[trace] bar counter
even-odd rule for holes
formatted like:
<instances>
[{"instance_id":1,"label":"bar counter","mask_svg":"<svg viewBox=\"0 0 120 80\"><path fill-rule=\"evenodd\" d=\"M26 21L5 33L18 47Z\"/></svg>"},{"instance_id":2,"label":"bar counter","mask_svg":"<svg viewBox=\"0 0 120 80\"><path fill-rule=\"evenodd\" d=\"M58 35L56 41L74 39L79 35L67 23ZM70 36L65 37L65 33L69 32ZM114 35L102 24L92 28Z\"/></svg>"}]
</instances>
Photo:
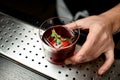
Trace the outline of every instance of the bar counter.
<instances>
[{"instance_id":1,"label":"bar counter","mask_svg":"<svg viewBox=\"0 0 120 80\"><path fill-rule=\"evenodd\" d=\"M16 18L6 14L0 12L0 79L5 80L49 80L47 79L52 80L120 80L120 68L119 70L120 64L120 60L118 59L116 59L114 63L110 69L102 76L98 76L97 73L98 68L104 63L104 57L102 56L95 60L87 63L80 64L75 66L69 65L70 66L62 65L55 65L48 62L45 58L45 56L42 47L38 32L40 30L36 26L28 24L29 23L20 20ZM76 49L78 49L82 46L79 44L77 44Z\"/></svg>"}]
</instances>

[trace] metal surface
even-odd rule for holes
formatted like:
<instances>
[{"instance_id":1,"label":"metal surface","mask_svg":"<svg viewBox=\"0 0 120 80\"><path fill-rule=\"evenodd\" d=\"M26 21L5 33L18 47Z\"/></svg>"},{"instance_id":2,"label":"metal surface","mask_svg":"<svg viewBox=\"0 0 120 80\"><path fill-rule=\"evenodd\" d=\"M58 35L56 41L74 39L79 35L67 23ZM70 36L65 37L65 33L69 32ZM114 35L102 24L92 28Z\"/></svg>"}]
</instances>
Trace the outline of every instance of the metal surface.
<instances>
[{"instance_id":1,"label":"metal surface","mask_svg":"<svg viewBox=\"0 0 120 80\"><path fill-rule=\"evenodd\" d=\"M44 53L42 49L42 46L40 42L41 42L39 38L38 32L38 28L35 27L19 20L7 15L0 13L0 51L1 55L3 55L24 65L31 68L32 69L40 73L45 74L45 75L58 80L120 80L120 71L119 66L120 68L120 62L119 60L115 60L114 64L108 72L102 76L98 76L97 73L98 68L104 63L104 61L103 57L101 57L94 61L82 64L81 64L74 66L70 66L62 65L64 66L56 65L52 64L48 62L45 58ZM79 46L78 44L76 49L80 48L80 44Z\"/></svg>"},{"instance_id":2,"label":"metal surface","mask_svg":"<svg viewBox=\"0 0 120 80\"><path fill-rule=\"evenodd\" d=\"M37 74L23 67L16 64L11 61L4 58L0 56L0 80L49 80L45 78L44 77Z\"/></svg>"}]
</instances>

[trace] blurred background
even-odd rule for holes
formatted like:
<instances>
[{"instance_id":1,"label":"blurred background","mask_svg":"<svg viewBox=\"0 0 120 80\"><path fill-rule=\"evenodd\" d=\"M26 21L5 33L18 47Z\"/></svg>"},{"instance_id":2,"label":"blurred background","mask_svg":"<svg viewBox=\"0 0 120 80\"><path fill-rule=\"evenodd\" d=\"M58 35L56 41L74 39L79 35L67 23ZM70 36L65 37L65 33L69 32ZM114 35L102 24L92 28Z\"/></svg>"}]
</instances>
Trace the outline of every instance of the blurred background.
<instances>
[{"instance_id":1,"label":"blurred background","mask_svg":"<svg viewBox=\"0 0 120 80\"><path fill-rule=\"evenodd\" d=\"M57 16L56 11L56 3L55 5L56 0L0 0L0 11L8 14L19 19L34 25L37 26L42 22L47 19L54 16Z\"/></svg>"}]
</instances>

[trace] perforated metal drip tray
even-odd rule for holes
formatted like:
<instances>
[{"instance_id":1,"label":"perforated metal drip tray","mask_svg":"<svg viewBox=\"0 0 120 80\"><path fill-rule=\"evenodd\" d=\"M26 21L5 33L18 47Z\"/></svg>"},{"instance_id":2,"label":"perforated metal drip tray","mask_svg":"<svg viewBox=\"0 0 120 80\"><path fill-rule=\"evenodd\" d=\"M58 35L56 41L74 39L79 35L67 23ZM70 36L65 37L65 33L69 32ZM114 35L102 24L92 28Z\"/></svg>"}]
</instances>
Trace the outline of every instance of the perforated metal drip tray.
<instances>
[{"instance_id":1,"label":"perforated metal drip tray","mask_svg":"<svg viewBox=\"0 0 120 80\"><path fill-rule=\"evenodd\" d=\"M120 80L120 71L119 66L120 68L120 62L119 60L115 60L115 62L111 68L107 73L102 76L98 76L97 73L98 68L104 63L104 61L102 57L101 57L94 61L88 63L80 64L76 66L60 66L49 63L45 58L40 41L38 33L38 28L33 27L35 26L30 25L12 17L2 13L0 13L0 53L5 56L26 66L29 67L34 70L47 76L51 78L49 79L66 80ZM77 45L77 47L80 47L80 45Z\"/></svg>"}]
</instances>

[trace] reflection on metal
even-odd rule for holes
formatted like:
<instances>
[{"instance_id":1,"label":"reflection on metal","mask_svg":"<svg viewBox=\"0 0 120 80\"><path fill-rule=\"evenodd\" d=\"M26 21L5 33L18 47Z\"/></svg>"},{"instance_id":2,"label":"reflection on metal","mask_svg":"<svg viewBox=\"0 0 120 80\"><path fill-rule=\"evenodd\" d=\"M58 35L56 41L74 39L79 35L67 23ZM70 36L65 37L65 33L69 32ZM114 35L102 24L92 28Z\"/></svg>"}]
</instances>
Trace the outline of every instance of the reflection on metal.
<instances>
[{"instance_id":1,"label":"reflection on metal","mask_svg":"<svg viewBox=\"0 0 120 80\"><path fill-rule=\"evenodd\" d=\"M33 26L21 21L14 18L5 14L1 13L0 14L0 51L1 55L3 55L24 65L31 68L32 69L40 73L45 74L45 75L53 78L59 80L120 80L120 71L119 66L120 68L120 62L119 60L115 60L115 62L108 72L102 76L98 76L97 73L98 68L104 63L104 59L101 57L94 61L82 64L81 64L74 66L70 66L62 65L64 66L56 65L52 64L48 62L45 58L44 53L42 49L42 46L40 42L41 42L39 38L38 32L38 28L36 28ZM77 45L77 47L80 47L80 45Z\"/></svg>"}]
</instances>

